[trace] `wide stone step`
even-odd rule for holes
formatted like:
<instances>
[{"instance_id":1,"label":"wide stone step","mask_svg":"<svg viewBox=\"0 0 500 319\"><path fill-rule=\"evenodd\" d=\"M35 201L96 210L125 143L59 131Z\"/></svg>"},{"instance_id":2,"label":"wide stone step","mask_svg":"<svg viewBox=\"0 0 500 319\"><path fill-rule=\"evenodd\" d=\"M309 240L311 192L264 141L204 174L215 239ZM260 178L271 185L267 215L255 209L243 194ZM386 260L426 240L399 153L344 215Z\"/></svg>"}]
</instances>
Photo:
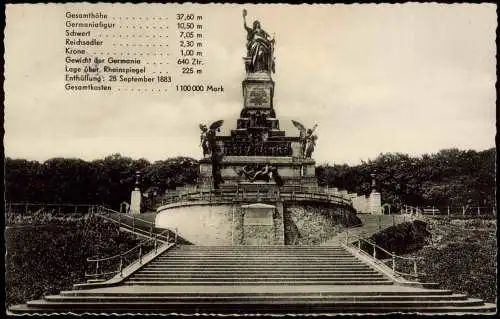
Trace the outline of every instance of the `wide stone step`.
<instances>
[{"instance_id":1,"label":"wide stone step","mask_svg":"<svg viewBox=\"0 0 500 319\"><path fill-rule=\"evenodd\" d=\"M343 252L347 251L343 247L339 246L281 246L277 245L273 246L194 246L187 245L185 246L179 246L173 249L172 252L177 251L197 251L201 252L208 251L214 252L221 251L227 252L228 251L237 251L268 252L282 251L280 252L309 251L313 253L318 252L333 252L338 251Z\"/></svg>"},{"instance_id":2,"label":"wide stone step","mask_svg":"<svg viewBox=\"0 0 500 319\"><path fill-rule=\"evenodd\" d=\"M303 262L286 263L278 262L270 262L244 261L218 261L203 261L203 262L194 260L192 261L155 261L151 263L151 265L160 266L172 266L177 265L181 266L198 265L204 265L205 267L218 266L246 266L250 267L257 266L277 266L302 267ZM347 267L359 265L362 263L355 263L346 261L344 262L339 262L335 263L327 262L316 262L309 266L314 267L342 266Z\"/></svg>"},{"instance_id":3,"label":"wide stone step","mask_svg":"<svg viewBox=\"0 0 500 319\"><path fill-rule=\"evenodd\" d=\"M334 275L347 275L380 274L373 270L340 270L342 271L334 270L328 270L320 269L313 271L307 271L292 269L272 269L264 270L260 269L250 270L244 268L237 270L233 270L229 271L225 268L220 270L204 269L203 270L203 274L226 274L230 272L240 274L259 274L263 273L270 274L299 274L297 275L313 273L316 275L323 275L327 274ZM161 270L149 269L147 268L141 271L137 274L164 275L176 275L198 273L203 269L196 270L188 270L180 268L178 269L165 269Z\"/></svg>"},{"instance_id":4,"label":"wide stone step","mask_svg":"<svg viewBox=\"0 0 500 319\"><path fill-rule=\"evenodd\" d=\"M201 273L193 273L185 274L178 273L169 275L176 280L186 280L197 279L238 281L245 280L253 280L261 278L291 279L304 280L302 279L317 280L321 280L340 279L345 280L354 278L355 279L380 279L385 277L380 274L345 274L341 275L335 274L309 274L305 273L285 274L272 273L268 274L264 273L244 274L240 273L221 273L217 274ZM156 274L151 274L139 273L132 276L131 278L137 280L164 280L170 276L163 276Z\"/></svg>"},{"instance_id":5,"label":"wide stone step","mask_svg":"<svg viewBox=\"0 0 500 319\"><path fill-rule=\"evenodd\" d=\"M166 263L162 264L152 263L143 269L197 269L201 271L208 269L226 269L230 270L239 269L260 269L264 271L268 269L300 269L304 271L310 271L323 269L328 270L341 270L372 269L367 265L359 264L351 265L353 264L339 265L293 265L281 264L277 265L259 264L252 265L239 263L233 264L224 264L226 265L216 264L212 265L195 263L191 264L179 263Z\"/></svg>"},{"instance_id":6,"label":"wide stone step","mask_svg":"<svg viewBox=\"0 0 500 319\"><path fill-rule=\"evenodd\" d=\"M316 245L264 245L254 246L250 245L228 246L208 246L186 245L177 245L173 251L237 251L345 251L344 247L340 246L328 246L328 247Z\"/></svg>"},{"instance_id":7,"label":"wide stone step","mask_svg":"<svg viewBox=\"0 0 500 319\"><path fill-rule=\"evenodd\" d=\"M199 254L208 253L218 253L222 254L233 253L243 253L266 254L302 254L306 253L317 254L340 254L348 252L344 248L338 249L329 249L333 246L321 246L328 248L326 249L303 248L299 249L261 249L257 248L239 249L195 249L173 249L167 253L201 253ZM252 247L258 247L256 246L249 246Z\"/></svg>"},{"instance_id":8,"label":"wide stone step","mask_svg":"<svg viewBox=\"0 0 500 319\"><path fill-rule=\"evenodd\" d=\"M333 257L318 258L296 257L284 257L280 258L264 257L233 256L215 257L194 257L188 256L186 257L168 257L156 258L155 261L165 262L168 261L191 261L195 260L202 261L225 261L229 260L240 261L252 261L252 260L261 262L308 262L312 263L325 262L339 262L339 263L348 261L351 262L362 263L354 257Z\"/></svg>"},{"instance_id":9,"label":"wide stone step","mask_svg":"<svg viewBox=\"0 0 500 319\"><path fill-rule=\"evenodd\" d=\"M260 258L262 259L248 258L220 258L222 259L208 258L201 259L193 258L187 258L185 259L156 259L152 262L157 263L196 263L194 262L203 263L212 263L210 264L219 263L249 263L282 264L348 264L363 264L358 260L353 258L347 259L332 259L334 260L326 259L321 260L307 259L268 259Z\"/></svg>"},{"instance_id":10,"label":"wide stone step","mask_svg":"<svg viewBox=\"0 0 500 319\"><path fill-rule=\"evenodd\" d=\"M275 300L270 299L261 301L254 300L238 301L221 301L220 303L212 301L200 301L195 304L188 302L182 302L178 300L164 301L161 303L154 303L143 301L131 302L130 300L116 301L103 300L98 303L99 309L159 309L174 307L179 310L187 306L198 310L203 309L212 309L215 307L224 307L224 309L230 309L234 306L249 305L260 306L273 305L273 310L279 305L280 309L285 308L292 309L302 304L315 309L331 310L340 309L367 309L374 310L379 313L388 309L423 309L427 308L434 309L446 307L461 307L463 311L469 307L478 307L483 306L482 300L478 299L452 300L379 300L376 304L371 300L349 300L341 301L305 299L302 303L296 300ZM28 306L57 309L63 308L80 309L87 309L91 307L96 307L96 303L91 301L75 301L53 302L46 300L35 300L27 303Z\"/></svg>"},{"instance_id":11,"label":"wide stone step","mask_svg":"<svg viewBox=\"0 0 500 319\"><path fill-rule=\"evenodd\" d=\"M318 301L344 302L347 301L435 301L447 301L466 300L468 296L461 294L455 294L446 296L419 294L413 295L367 295L345 296L307 296L303 295L295 296L283 296L279 295L265 296L255 296L250 299L246 296L192 296L188 295L172 297L164 296L106 296L106 301L151 302L167 302L172 301L191 302L195 303L199 302L244 301L266 301L268 300L277 301L281 300L286 301L295 301L300 302L313 300ZM98 302L102 300L102 296L75 296L53 295L44 297L45 300L53 302L92 302Z\"/></svg>"},{"instance_id":12,"label":"wide stone step","mask_svg":"<svg viewBox=\"0 0 500 319\"><path fill-rule=\"evenodd\" d=\"M325 258L335 259L340 258L353 258L354 256L350 254L324 254L326 255L290 254L277 255L271 254L168 254L157 257L161 259L176 258L235 258L239 258L243 257L250 258L265 258L269 259L274 258L316 258L320 259Z\"/></svg>"},{"instance_id":13,"label":"wide stone step","mask_svg":"<svg viewBox=\"0 0 500 319\"><path fill-rule=\"evenodd\" d=\"M288 261L286 260L295 261L302 261L306 260L317 261L334 261L355 260L359 262L354 256L324 256L320 257L312 256L285 256L281 257L265 256L248 256L242 255L238 256L232 255L228 255L224 256L165 256L157 257L156 260L164 261L171 260L225 260L229 259L242 260L271 260Z\"/></svg>"},{"instance_id":14,"label":"wide stone step","mask_svg":"<svg viewBox=\"0 0 500 319\"><path fill-rule=\"evenodd\" d=\"M174 313L195 315L200 313L213 314L276 314L284 315L292 313L308 315L316 313L321 314L329 313L336 314L342 313L351 314L385 314L392 313L447 314L453 313L458 315L483 313L489 315L494 315L496 311L495 305L491 304L475 306L459 305L450 306L440 305L433 305L419 306L418 304L405 306L403 305L385 305L381 306L372 302L372 306L328 304L277 304L245 304L237 303L233 305L219 304L202 305L182 304L165 304L152 306L147 304L139 305L135 304L132 308L127 305L103 304L96 305L92 303L85 305L79 302L77 307L72 307L66 303L62 306L53 306L52 303L44 306L26 305L15 306L10 308L10 312L16 314L22 314L26 313L37 314L48 314L56 312L60 313L93 314L111 313L124 314L131 313L170 314Z\"/></svg>"},{"instance_id":15,"label":"wide stone step","mask_svg":"<svg viewBox=\"0 0 500 319\"><path fill-rule=\"evenodd\" d=\"M244 246L248 248L235 247L223 249L217 248L210 249L198 248L186 249L182 247L177 247L172 249L169 253L204 253L208 252L215 253L279 253L303 253L310 252L314 254L337 253L343 253L347 252L343 247L337 246L296 246L301 248L280 248L283 246L269 246L272 247L278 247L276 248L263 248L263 246ZM211 247L209 246L202 246L205 247Z\"/></svg>"},{"instance_id":16,"label":"wide stone step","mask_svg":"<svg viewBox=\"0 0 500 319\"><path fill-rule=\"evenodd\" d=\"M349 252L344 249L324 249L320 250L314 249L303 249L273 250L251 249L242 249L220 250L194 250L176 249L174 248L167 253L169 254L227 254L265 254L316 254L320 255L331 254L345 254ZM326 247L332 247L330 246L323 246Z\"/></svg>"},{"instance_id":17,"label":"wide stone step","mask_svg":"<svg viewBox=\"0 0 500 319\"><path fill-rule=\"evenodd\" d=\"M271 281L284 280L289 281L296 280L298 283L305 280L310 281L314 281L320 283L324 281L337 281L358 280L375 281L384 279L385 277L379 274L377 275L372 274L356 276L355 275L345 276L334 276L328 275L324 276L306 275L295 277L293 275L267 274L245 275L229 273L228 274L224 274L212 276L206 276L203 274L193 274L194 278L190 276L184 275L183 276L179 275L170 277L168 276L140 276L140 274L136 274L126 280L157 281L183 281L197 278L201 280L232 281L236 282L247 281Z\"/></svg>"},{"instance_id":18,"label":"wide stone step","mask_svg":"<svg viewBox=\"0 0 500 319\"><path fill-rule=\"evenodd\" d=\"M308 258L264 258L232 257L210 258L211 257L199 258L196 257L192 258L158 258L154 260L160 262L176 261L180 262L187 261L229 261L248 261L271 262L275 263L280 262L305 262L313 264L314 263L324 263L326 262L333 263L352 262L361 263L359 260L353 257L333 258L316 259Z\"/></svg>"},{"instance_id":19,"label":"wide stone step","mask_svg":"<svg viewBox=\"0 0 500 319\"><path fill-rule=\"evenodd\" d=\"M346 289L330 291L320 290L297 290L293 291L281 290L277 292L272 289L268 289L255 291L251 291L247 289L232 292L224 291L209 292L205 291L185 292L184 290L178 291L167 289L168 290L157 291L153 290L133 291L122 292L118 291L112 291L76 290L61 291L60 295L69 296L95 296L99 297L118 296L147 297L151 296L156 297L180 298L188 295L191 297L215 298L220 297L235 297L250 298L266 296L287 296L291 297L310 296L357 296L361 295L370 296L411 296L420 294L424 294L424 292L409 290L387 290L383 291L371 289L359 291ZM453 295L452 291L443 289L430 289L425 290L425 295L434 296L449 296Z\"/></svg>"},{"instance_id":20,"label":"wide stone step","mask_svg":"<svg viewBox=\"0 0 500 319\"><path fill-rule=\"evenodd\" d=\"M191 279L181 280L172 279L170 280L165 279L152 281L142 279L142 280L129 279L123 283L127 285L149 285L153 286L172 285L226 285L230 284L235 285L292 285L296 284L305 285L391 285L394 283L387 280L367 279L361 280L351 279L353 280L343 279L336 280L332 279L326 280L315 280L307 279L303 280L299 279L287 280L276 278L278 279L272 279L271 278L264 280L253 279L251 280L201 280L195 281Z\"/></svg>"}]
</instances>

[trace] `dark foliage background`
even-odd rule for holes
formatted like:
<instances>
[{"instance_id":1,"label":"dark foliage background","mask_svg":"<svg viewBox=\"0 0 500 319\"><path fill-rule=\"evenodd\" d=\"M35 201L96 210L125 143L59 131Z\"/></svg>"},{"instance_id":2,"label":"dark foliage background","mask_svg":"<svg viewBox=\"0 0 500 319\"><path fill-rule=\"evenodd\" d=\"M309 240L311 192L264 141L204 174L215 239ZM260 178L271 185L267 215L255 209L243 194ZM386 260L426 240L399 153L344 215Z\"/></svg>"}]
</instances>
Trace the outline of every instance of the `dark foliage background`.
<instances>
[{"instance_id":1,"label":"dark foliage background","mask_svg":"<svg viewBox=\"0 0 500 319\"><path fill-rule=\"evenodd\" d=\"M186 157L177 157L151 163L144 159L136 160L116 154L100 159L89 162L79 159L57 158L50 159L42 163L29 160L5 158L5 189L6 200L10 202L53 203L94 204L105 204L117 208L121 202L130 200L130 193L134 186L135 180L135 172L139 170L142 174L141 186L143 191L152 186L158 187L160 192L187 184L195 184L198 174L198 164L196 160Z\"/></svg>"},{"instance_id":2,"label":"dark foliage background","mask_svg":"<svg viewBox=\"0 0 500 319\"><path fill-rule=\"evenodd\" d=\"M435 154L414 157L399 153L380 154L376 159L367 161L355 166L323 164L315 168L320 186L337 187L361 194L368 194L371 189L371 173L376 172L377 188L382 194L383 201L391 204L395 210L405 204L415 206L433 206L446 210L446 206L474 206L493 207L495 203L495 162L496 152L494 148L483 151L448 149L442 150ZM196 184L199 169L197 160L187 157L176 157L151 163L144 159L135 160L118 154L114 154L101 159L88 162L80 159L55 158L42 162L6 158L5 169L6 200L10 202L96 204L105 204L117 208L120 202L129 200L137 169L142 172L142 185L143 191L153 186L161 193L168 189L189 184Z\"/></svg>"},{"instance_id":3,"label":"dark foliage background","mask_svg":"<svg viewBox=\"0 0 500 319\"><path fill-rule=\"evenodd\" d=\"M377 158L355 166L339 165L322 165L317 167L316 171L320 185L345 189L360 194L369 194L371 190L371 173L376 173L377 190L381 192L383 201L391 204L396 210L405 204L419 207L434 206L445 211L447 206L472 206L493 207L495 203L495 170L496 150L492 148L479 152L471 150L448 149L442 150L435 154L413 157L405 154L397 153L380 154Z\"/></svg>"}]
</instances>

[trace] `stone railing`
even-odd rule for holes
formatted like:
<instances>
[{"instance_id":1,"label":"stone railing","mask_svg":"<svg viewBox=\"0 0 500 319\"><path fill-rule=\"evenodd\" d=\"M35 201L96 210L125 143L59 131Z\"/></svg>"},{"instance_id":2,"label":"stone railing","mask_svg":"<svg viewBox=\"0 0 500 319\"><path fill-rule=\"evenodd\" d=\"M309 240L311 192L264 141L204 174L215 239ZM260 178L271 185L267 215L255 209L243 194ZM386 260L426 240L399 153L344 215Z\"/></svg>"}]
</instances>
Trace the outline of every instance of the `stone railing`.
<instances>
[{"instance_id":1,"label":"stone railing","mask_svg":"<svg viewBox=\"0 0 500 319\"><path fill-rule=\"evenodd\" d=\"M284 192L277 190L273 190L261 192L259 191L251 192L238 190L234 191L208 190L180 194L163 198L158 204L159 207L171 204L183 202L202 201L207 201L211 203L224 202L228 202L269 201L280 201L303 202L309 201L320 202L348 207L352 207L352 201L341 196L324 193L314 192Z\"/></svg>"}]
</instances>

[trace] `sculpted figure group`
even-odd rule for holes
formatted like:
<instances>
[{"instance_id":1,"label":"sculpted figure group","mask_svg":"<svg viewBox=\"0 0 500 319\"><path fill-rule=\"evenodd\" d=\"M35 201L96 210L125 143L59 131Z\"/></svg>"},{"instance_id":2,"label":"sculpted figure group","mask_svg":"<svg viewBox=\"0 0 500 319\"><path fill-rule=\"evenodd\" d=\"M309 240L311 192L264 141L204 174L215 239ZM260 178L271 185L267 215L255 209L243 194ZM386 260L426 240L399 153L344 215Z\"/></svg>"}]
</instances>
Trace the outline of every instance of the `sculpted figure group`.
<instances>
[{"instance_id":1,"label":"sculpted figure group","mask_svg":"<svg viewBox=\"0 0 500 319\"><path fill-rule=\"evenodd\" d=\"M266 165L260 166L255 166L247 165L237 172L239 176L244 176L248 181L253 182L258 180L268 182L272 179L275 181L278 186L282 186L283 182L281 177L278 172L277 168L269 163L264 164Z\"/></svg>"}]
</instances>

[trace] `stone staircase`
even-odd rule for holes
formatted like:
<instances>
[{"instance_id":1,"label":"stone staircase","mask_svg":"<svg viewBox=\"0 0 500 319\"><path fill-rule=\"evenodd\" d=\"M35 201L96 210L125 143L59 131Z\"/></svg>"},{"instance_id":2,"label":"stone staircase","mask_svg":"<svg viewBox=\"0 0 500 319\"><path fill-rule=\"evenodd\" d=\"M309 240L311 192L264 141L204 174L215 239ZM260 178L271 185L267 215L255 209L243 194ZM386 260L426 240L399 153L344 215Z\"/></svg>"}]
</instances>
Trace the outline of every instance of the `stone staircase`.
<instances>
[{"instance_id":1,"label":"stone staircase","mask_svg":"<svg viewBox=\"0 0 500 319\"><path fill-rule=\"evenodd\" d=\"M355 257L340 247L326 249L318 247L291 246L223 246L219 247L197 246L185 246L175 249L166 255L160 256L148 265L148 267L138 272L124 283L128 285L275 285L324 285L391 284L391 282L367 266L357 261Z\"/></svg>"},{"instance_id":2,"label":"stone staircase","mask_svg":"<svg viewBox=\"0 0 500 319\"><path fill-rule=\"evenodd\" d=\"M173 248L160 255L117 285L88 289L84 286L70 291L63 291L59 294L9 308L9 312L14 314L27 313L154 313L168 314L172 313L193 314L197 313L228 314L236 313L271 314L300 313L386 313L395 312L414 313L495 313L495 305L483 303L481 299L473 299L447 290L425 289L417 284L408 286L398 285L341 247L309 246L221 246L215 247L186 245Z\"/></svg>"}]
</instances>

